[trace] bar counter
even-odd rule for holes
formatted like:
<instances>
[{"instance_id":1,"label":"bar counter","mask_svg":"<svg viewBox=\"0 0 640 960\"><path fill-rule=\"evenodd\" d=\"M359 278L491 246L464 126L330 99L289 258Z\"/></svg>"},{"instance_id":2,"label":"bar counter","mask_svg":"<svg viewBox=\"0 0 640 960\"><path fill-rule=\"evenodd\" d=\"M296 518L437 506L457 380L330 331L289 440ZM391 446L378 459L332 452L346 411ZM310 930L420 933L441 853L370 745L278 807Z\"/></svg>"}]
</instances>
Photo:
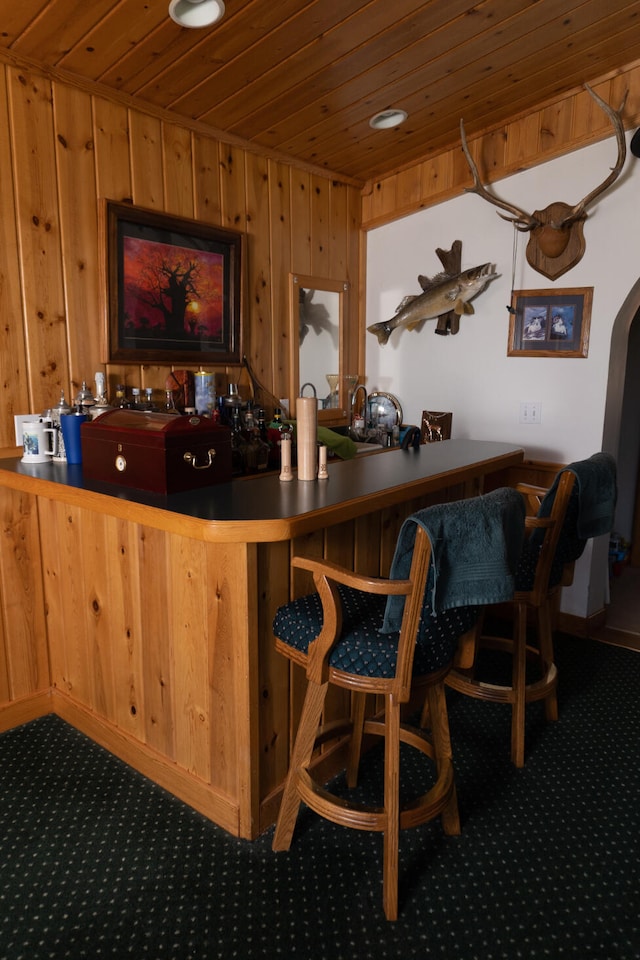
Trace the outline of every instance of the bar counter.
<instances>
[{"instance_id":1,"label":"bar counter","mask_svg":"<svg viewBox=\"0 0 640 960\"><path fill-rule=\"evenodd\" d=\"M0 460L3 530L0 583L3 620L0 650L0 731L52 711L236 836L253 839L275 819L304 686L304 677L273 651L271 624L276 607L311 587L304 571L290 572L292 554L324 557L372 575L387 575L399 527L408 513L434 502L457 499L481 492L485 476L522 462L523 450L510 444L452 439L406 451L394 449L329 464L329 480L281 482L277 475L247 478L167 497L84 480L81 468L55 464L28 465L15 458ZM337 692L327 711L338 716L348 708L343 690Z\"/></svg>"}]
</instances>

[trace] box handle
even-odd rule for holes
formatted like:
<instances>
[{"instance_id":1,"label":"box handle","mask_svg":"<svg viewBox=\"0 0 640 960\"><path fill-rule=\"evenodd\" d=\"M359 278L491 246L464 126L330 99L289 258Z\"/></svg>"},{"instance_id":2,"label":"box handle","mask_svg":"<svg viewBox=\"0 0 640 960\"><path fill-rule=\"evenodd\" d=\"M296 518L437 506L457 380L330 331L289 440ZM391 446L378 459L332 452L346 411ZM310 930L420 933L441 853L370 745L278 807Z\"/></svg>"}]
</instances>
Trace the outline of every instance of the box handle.
<instances>
[{"instance_id":1,"label":"box handle","mask_svg":"<svg viewBox=\"0 0 640 960\"><path fill-rule=\"evenodd\" d=\"M184 453L183 458L185 462L190 463L193 468L197 470L207 469L212 466L214 457L216 456L216 452L214 448L208 449L208 458L206 463L202 464L198 464L196 461L196 455L188 451Z\"/></svg>"}]
</instances>

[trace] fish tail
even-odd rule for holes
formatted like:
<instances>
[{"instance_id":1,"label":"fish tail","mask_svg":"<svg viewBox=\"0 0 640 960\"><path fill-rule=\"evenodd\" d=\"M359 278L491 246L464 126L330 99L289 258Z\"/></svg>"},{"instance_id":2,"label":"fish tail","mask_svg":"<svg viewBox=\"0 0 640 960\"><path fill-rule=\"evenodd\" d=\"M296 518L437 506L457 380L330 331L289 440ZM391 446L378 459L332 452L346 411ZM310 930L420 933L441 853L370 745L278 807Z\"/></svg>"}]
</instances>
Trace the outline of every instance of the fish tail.
<instances>
[{"instance_id":1,"label":"fish tail","mask_svg":"<svg viewBox=\"0 0 640 960\"><path fill-rule=\"evenodd\" d=\"M388 342L392 329L387 322L380 322L367 327L368 331L375 334L379 341L380 345L384 345Z\"/></svg>"}]
</instances>

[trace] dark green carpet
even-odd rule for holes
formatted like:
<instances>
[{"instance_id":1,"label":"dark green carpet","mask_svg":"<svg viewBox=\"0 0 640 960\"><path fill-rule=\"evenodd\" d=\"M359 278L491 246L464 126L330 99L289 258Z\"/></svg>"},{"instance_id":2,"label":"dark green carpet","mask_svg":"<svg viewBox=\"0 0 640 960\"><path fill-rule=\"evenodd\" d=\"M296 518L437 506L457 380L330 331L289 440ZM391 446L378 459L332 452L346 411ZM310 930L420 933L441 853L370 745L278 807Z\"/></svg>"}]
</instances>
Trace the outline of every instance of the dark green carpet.
<instances>
[{"instance_id":1,"label":"dark green carpet","mask_svg":"<svg viewBox=\"0 0 640 960\"><path fill-rule=\"evenodd\" d=\"M400 918L394 925L384 920L381 904L381 837L340 828L303 811L289 853L271 852L272 830L254 843L237 841L106 753L56 717L49 716L0 736L0 959L7 960L53 958L164 958L198 960L296 957L311 960L446 958L450 960L515 960L519 958L640 959L639 829L640 825L640 654L561 635L556 644L561 679L559 723L545 725L540 704L529 705L527 766L519 772L509 762L509 711L504 706L479 703L450 693L450 713L463 832L459 838L446 838L436 823L401 834ZM409 783L419 772L410 765L404 777ZM375 772L377 757L366 761Z\"/></svg>"}]
</instances>

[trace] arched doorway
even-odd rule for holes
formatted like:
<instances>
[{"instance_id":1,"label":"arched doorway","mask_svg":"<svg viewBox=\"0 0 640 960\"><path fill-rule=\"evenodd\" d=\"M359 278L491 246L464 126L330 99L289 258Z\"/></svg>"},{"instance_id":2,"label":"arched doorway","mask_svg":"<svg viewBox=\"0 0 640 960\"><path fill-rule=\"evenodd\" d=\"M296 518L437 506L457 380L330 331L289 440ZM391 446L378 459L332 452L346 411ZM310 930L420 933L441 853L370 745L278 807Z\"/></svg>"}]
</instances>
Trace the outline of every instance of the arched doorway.
<instances>
[{"instance_id":1,"label":"arched doorway","mask_svg":"<svg viewBox=\"0 0 640 960\"><path fill-rule=\"evenodd\" d=\"M621 574L627 578L624 588L612 581L611 602L607 616L606 627L622 623L640 640L640 376L640 278L626 298L615 320L612 335L602 447L616 457L619 469L618 476L619 495L616 521L623 529L619 530L632 544L632 565ZM624 611L624 617L616 608L616 603L633 604L633 609Z\"/></svg>"}]
</instances>

